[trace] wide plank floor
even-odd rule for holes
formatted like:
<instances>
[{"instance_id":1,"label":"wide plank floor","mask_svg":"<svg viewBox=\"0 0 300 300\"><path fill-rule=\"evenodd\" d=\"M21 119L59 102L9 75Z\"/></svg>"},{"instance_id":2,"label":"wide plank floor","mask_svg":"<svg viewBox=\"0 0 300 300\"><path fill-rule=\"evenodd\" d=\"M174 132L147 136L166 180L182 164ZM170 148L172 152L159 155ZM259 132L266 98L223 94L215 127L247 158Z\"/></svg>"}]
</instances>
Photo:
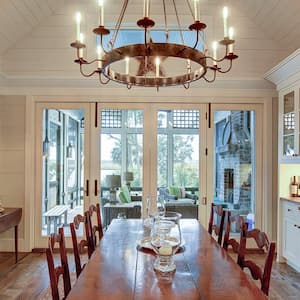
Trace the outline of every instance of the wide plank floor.
<instances>
[{"instance_id":1,"label":"wide plank floor","mask_svg":"<svg viewBox=\"0 0 300 300\"><path fill-rule=\"evenodd\" d=\"M37 253L21 254L19 262L14 265L14 253L0 253L0 299L6 300L15 299L51 299L51 293L49 287L49 279L46 258L44 253ZM272 273L272 277L270 291L270 299L275 300L293 300L300 299L300 274L286 264L281 264L274 262ZM72 254L68 254L69 264L72 279L75 280L75 268ZM253 259L259 263L263 263L259 255L251 255L251 259Z\"/></svg>"}]
</instances>

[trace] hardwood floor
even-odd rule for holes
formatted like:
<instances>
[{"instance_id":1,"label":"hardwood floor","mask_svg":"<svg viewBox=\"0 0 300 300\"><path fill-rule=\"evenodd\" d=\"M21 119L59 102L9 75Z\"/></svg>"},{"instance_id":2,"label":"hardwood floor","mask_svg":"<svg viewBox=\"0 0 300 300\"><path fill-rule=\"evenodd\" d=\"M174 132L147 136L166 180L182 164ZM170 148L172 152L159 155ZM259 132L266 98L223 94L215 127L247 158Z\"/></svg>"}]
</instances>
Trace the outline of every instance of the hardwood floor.
<instances>
[{"instance_id":1,"label":"hardwood floor","mask_svg":"<svg viewBox=\"0 0 300 300\"><path fill-rule=\"evenodd\" d=\"M20 259L18 263L14 265L14 253L0 253L0 300L25 299L51 299L51 292L49 288L49 279L46 259L44 253L40 253L20 254ZM300 300L300 274L285 264L280 264L274 261L270 290L270 299L275 300ZM72 254L68 254L69 265L73 280L75 280L75 268ZM251 255L251 259L255 260L260 264L263 260L257 255Z\"/></svg>"}]
</instances>

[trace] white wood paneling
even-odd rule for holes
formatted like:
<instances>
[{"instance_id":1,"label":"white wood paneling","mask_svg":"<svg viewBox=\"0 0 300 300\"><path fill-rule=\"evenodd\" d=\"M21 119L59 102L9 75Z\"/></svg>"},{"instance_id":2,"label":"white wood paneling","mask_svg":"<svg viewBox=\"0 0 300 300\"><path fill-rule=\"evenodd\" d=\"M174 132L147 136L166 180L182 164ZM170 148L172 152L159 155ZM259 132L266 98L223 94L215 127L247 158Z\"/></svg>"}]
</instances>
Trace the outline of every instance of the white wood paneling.
<instances>
[{"instance_id":1,"label":"white wood paneling","mask_svg":"<svg viewBox=\"0 0 300 300\"><path fill-rule=\"evenodd\" d=\"M25 187L25 182L24 178L25 170L25 164L24 160L25 156L25 97L19 96L0 96L0 199L4 206L9 207L20 207L24 209ZM9 238L13 238L13 231L11 230L1 234L1 239ZM22 218L20 229L20 238L24 238L24 222Z\"/></svg>"},{"instance_id":2,"label":"white wood paneling","mask_svg":"<svg viewBox=\"0 0 300 300\"><path fill-rule=\"evenodd\" d=\"M47 17L54 13L59 6L63 4L63 1L31 0L4 0L0 2L0 54L2 54L16 44L20 43L36 27Z\"/></svg>"}]
</instances>

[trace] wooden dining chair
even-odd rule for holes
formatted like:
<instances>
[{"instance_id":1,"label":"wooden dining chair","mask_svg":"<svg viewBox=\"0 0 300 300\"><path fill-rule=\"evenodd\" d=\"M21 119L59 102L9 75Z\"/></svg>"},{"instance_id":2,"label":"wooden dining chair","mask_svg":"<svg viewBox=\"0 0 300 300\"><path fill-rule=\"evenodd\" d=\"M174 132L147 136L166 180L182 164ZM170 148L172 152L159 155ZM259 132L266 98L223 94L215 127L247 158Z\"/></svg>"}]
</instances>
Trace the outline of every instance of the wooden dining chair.
<instances>
[{"instance_id":1,"label":"wooden dining chair","mask_svg":"<svg viewBox=\"0 0 300 300\"><path fill-rule=\"evenodd\" d=\"M232 225L235 224L235 228L240 232L244 226L245 221L243 217L239 215L235 215L231 216L231 212L227 211L224 223L225 232L224 235L223 248L228 251L228 247L231 245L233 252L238 253L239 249L239 242L234 238L230 238L230 230ZM250 230L247 229L247 238L254 240L256 247L246 247L246 253L250 253L263 254L267 252L268 245L269 243L267 235L263 232L256 228Z\"/></svg>"},{"instance_id":2,"label":"wooden dining chair","mask_svg":"<svg viewBox=\"0 0 300 300\"><path fill-rule=\"evenodd\" d=\"M208 229L209 234L213 235L213 232L217 237L217 241L219 245L222 245L222 241L223 235L224 226L225 216L226 212L221 205L215 205L213 202L211 205L211 210L209 222Z\"/></svg>"},{"instance_id":3,"label":"wooden dining chair","mask_svg":"<svg viewBox=\"0 0 300 300\"><path fill-rule=\"evenodd\" d=\"M96 247L97 243L97 239L96 234L98 231L98 237L99 241L102 239L103 235L103 230L99 202L95 205L93 204L89 206L89 208L87 212L86 213L87 218L87 222L89 229L87 232L88 241L90 244L90 248L94 251ZM93 225L93 216L95 212L96 216L97 224Z\"/></svg>"},{"instance_id":4,"label":"wooden dining chair","mask_svg":"<svg viewBox=\"0 0 300 300\"><path fill-rule=\"evenodd\" d=\"M82 254L83 253L85 248L87 249L88 257L89 258L91 257L92 251L91 247L89 247L89 245L86 232L90 229L89 228L86 215L82 215L78 214L74 218L72 223L70 223L70 228L72 240L74 256L76 272L77 279L83 269L85 265L81 263L81 258L80 254ZM85 239L83 239L78 242L78 239L77 232L80 226L81 223L83 225L83 229L85 233Z\"/></svg>"},{"instance_id":5,"label":"wooden dining chair","mask_svg":"<svg viewBox=\"0 0 300 300\"><path fill-rule=\"evenodd\" d=\"M48 248L46 250L46 254L48 266L50 281L52 296L53 300L58 300L60 299L59 295L59 291L58 284L60 276L64 277L63 278L64 292L64 298L66 298L69 293L71 289L71 283L69 270L67 257L65 243L64 231L63 227L58 228L58 233L52 233L49 238L48 244ZM53 252L56 243L58 243L61 263L62 264L55 267Z\"/></svg>"},{"instance_id":6,"label":"wooden dining chair","mask_svg":"<svg viewBox=\"0 0 300 300\"><path fill-rule=\"evenodd\" d=\"M230 211L226 211L224 225L224 229L225 227L224 233L223 248L227 251L230 245L234 253L238 253L239 249L239 242L234 238L230 237L230 235L231 227L234 223L236 228L240 233L243 228L245 223L243 216L237 215L237 214L232 216Z\"/></svg>"},{"instance_id":7,"label":"wooden dining chair","mask_svg":"<svg viewBox=\"0 0 300 300\"><path fill-rule=\"evenodd\" d=\"M261 249L266 248L267 251L265 260L264 267L262 268L252 260L245 260L246 248L246 243L249 238L247 226L247 223L245 223L242 229L239 249L238 256L238 263L242 269L249 268L251 275L254 280L260 280L261 286L261 290L267 295L268 295L270 283L272 266L275 254L275 249L276 245L275 242L269 242L265 233L260 231L257 228L255 231L255 236L261 243Z\"/></svg>"}]
</instances>

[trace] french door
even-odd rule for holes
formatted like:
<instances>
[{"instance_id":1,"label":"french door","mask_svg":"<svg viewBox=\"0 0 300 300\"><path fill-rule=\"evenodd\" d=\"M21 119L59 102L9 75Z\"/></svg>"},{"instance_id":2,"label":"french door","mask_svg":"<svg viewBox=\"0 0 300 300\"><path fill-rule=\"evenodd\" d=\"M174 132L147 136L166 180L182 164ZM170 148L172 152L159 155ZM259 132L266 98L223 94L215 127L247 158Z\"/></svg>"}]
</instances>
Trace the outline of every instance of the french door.
<instances>
[{"instance_id":1,"label":"french door","mask_svg":"<svg viewBox=\"0 0 300 300\"><path fill-rule=\"evenodd\" d=\"M156 210L162 200L173 210L183 212L185 217L197 217L202 224L207 226L211 202L219 203L234 213L242 215L259 228L262 223L262 129L261 105L221 104L126 103L36 103L36 170L35 215L35 248L45 247L48 234L65 223L70 223L75 214L82 213L92 203L100 203L107 224L115 217L124 217L122 208L118 214L111 215L111 206L141 206L134 214L126 217L146 217L148 213ZM69 236L68 226L65 226L66 236ZM128 195L133 203L127 204ZM66 242L71 246L69 237Z\"/></svg>"},{"instance_id":2,"label":"french door","mask_svg":"<svg viewBox=\"0 0 300 300\"><path fill-rule=\"evenodd\" d=\"M89 188L90 168L89 142L90 136L90 104L84 103L38 103L36 106L36 176L35 209L34 244L36 248L42 248L46 247L49 234L56 231L59 226L64 225L66 236L70 236L69 224L77 214L83 214L90 202ZM70 239L67 239L67 245L71 247Z\"/></svg>"},{"instance_id":3,"label":"french door","mask_svg":"<svg viewBox=\"0 0 300 300\"><path fill-rule=\"evenodd\" d=\"M209 150L208 160L211 167L207 169L207 177L211 179L208 183L207 189L208 193L208 205L212 202L221 205L231 212L231 216L237 214L243 217L248 222L250 230L255 227L262 228L262 212L263 208L262 197L262 128L261 105L240 104L213 104L210 109L211 113L211 121L208 127L208 137L207 146ZM231 228L232 233L237 232L239 228Z\"/></svg>"},{"instance_id":4,"label":"french door","mask_svg":"<svg viewBox=\"0 0 300 300\"><path fill-rule=\"evenodd\" d=\"M157 205L161 205L160 200L167 201L169 206L176 210L177 205L181 206L181 211L186 201L191 210L187 217L196 216L201 219L206 217L206 210L200 206L205 206L205 201L198 199L205 199L206 191L206 176L202 175L206 167L205 151L206 139L206 115L207 105L175 104L152 104L148 103L132 104L125 104L99 103L98 107L99 125L99 154L100 160L99 165L100 199L105 212L109 211L109 216L104 212L104 218L110 218L108 222L104 220L105 224L109 224L113 210L120 210L119 206L128 206L128 199L123 198L124 190L128 190L127 185L130 189L131 198L138 201L131 204L136 206L141 205L141 212L139 216L146 217L147 214L156 210ZM175 201L170 201L162 191L168 190L168 194L172 193L171 189L176 190L177 196L173 194ZM190 200L184 195L191 194ZM111 206L109 202L116 202Z\"/></svg>"}]
</instances>

